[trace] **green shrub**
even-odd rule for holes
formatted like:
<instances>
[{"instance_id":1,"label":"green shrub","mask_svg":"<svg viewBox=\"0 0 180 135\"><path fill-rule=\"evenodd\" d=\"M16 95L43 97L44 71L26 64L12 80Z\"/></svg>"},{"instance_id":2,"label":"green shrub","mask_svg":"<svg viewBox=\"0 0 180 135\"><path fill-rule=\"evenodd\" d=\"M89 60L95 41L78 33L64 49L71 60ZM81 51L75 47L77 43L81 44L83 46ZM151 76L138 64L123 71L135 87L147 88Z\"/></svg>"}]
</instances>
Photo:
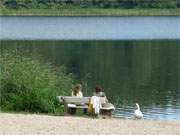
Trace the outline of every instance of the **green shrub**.
<instances>
[{"instance_id":1,"label":"green shrub","mask_svg":"<svg viewBox=\"0 0 180 135\"><path fill-rule=\"evenodd\" d=\"M179 7L179 0L1 0L1 5L5 6L5 7L13 9L26 8L58 8L63 7L68 8L69 6L74 7L80 7L84 8L89 7L110 8L175 8Z\"/></svg>"},{"instance_id":2,"label":"green shrub","mask_svg":"<svg viewBox=\"0 0 180 135\"><path fill-rule=\"evenodd\" d=\"M37 112L42 113L57 113L58 111L62 111L59 105L56 97L59 95L69 95L73 84L75 80L72 74L66 74L64 68L60 67L59 71L49 64L45 64L35 58L31 56L26 56L15 51L11 51L9 52L5 52L0 54L0 67L1 71L0 76L0 103L2 110L17 111Z\"/></svg>"}]
</instances>

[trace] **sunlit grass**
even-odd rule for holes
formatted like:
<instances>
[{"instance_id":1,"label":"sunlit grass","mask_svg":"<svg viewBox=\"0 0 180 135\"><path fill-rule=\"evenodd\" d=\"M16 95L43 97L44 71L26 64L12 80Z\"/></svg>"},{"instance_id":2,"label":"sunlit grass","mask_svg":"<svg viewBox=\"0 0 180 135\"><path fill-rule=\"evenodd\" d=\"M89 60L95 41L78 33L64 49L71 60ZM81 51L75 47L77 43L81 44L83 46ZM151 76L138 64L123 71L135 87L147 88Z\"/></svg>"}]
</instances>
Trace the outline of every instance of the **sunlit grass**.
<instances>
[{"instance_id":1,"label":"sunlit grass","mask_svg":"<svg viewBox=\"0 0 180 135\"><path fill-rule=\"evenodd\" d=\"M45 113L54 114L58 114L63 112L63 108L58 104L57 97L59 95L69 95L73 84L75 80L72 74L67 74L62 67L60 69L56 69L50 64L41 62L38 57L27 56L16 51L9 51L0 53L0 67L1 71L0 78L1 85L0 90L1 91L0 98L1 109L4 111L28 112Z\"/></svg>"},{"instance_id":2,"label":"sunlit grass","mask_svg":"<svg viewBox=\"0 0 180 135\"><path fill-rule=\"evenodd\" d=\"M3 8L1 6L0 15L15 15L34 16L172 16L170 15L179 16L180 14L180 9L142 9L138 8L134 9L116 9L111 8L107 9L99 8L70 8L52 9L17 9L19 10Z\"/></svg>"}]
</instances>

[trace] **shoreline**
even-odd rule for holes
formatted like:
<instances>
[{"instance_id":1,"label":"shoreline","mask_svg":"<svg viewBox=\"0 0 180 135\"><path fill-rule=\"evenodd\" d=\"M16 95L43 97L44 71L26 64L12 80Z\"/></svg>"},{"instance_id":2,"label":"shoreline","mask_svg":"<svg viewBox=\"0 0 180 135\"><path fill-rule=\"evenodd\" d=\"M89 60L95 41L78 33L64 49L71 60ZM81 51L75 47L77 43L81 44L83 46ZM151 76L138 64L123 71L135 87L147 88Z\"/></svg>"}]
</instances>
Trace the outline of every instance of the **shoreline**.
<instances>
[{"instance_id":1,"label":"shoreline","mask_svg":"<svg viewBox=\"0 0 180 135\"><path fill-rule=\"evenodd\" d=\"M107 9L99 8L71 8L53 9L16 9L9 9L0 7L0 16L43 16L66 17L77 16L96 17L103 17L108 16L106 17L112 16L117 17L142 16L180 16L180 8L174 9L145 9L141 8L129 9L119 9L111 8Z\"/></svg>"},{"instance_id":2,"label":"shoreline","mask_svg":"<svg viewBox=\"0 0 180 135\"><path fill-rule=\"evenodd\" d=\"M152 134L160 135L179 134L180 132L180 122L169 121L149 120L141 120L113 119L115 118L109 119L96 119L89 117L85 117L57 116L40 115L34 114L18 114L4 113L0 113L0 134L17 135L22 135L26 134L27 135L57 135L61 134L64 135L85 135L83 134L92 135L119 135L123 134L134 135L154 135Z\"/></svg>"}]
</instances>

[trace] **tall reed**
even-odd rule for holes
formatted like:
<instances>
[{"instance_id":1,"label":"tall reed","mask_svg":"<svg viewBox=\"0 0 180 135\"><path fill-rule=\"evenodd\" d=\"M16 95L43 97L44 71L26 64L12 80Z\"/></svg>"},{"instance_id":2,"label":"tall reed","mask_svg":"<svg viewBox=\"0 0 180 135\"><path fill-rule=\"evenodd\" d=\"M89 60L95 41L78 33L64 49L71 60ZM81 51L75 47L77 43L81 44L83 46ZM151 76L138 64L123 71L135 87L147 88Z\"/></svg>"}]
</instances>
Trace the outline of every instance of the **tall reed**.
<instances>
[{"instance_id":1,"label":"tall reed","mask_svg":"<svg viewBox=\"0 0 180 135\"><path fill-rule=\"evenodd\" d=\"M75 80L72 74L67 74L63 68L57 69L50 64L44 63L36 58L32 56L26 56L16 51L7 51L0 54L0 104L2 110L15 111L35 112L42 113L57 113L62 111L62 109L59 105L56 97L59 95L66 95L70 94L70 91Z\"/></svg>"}]
</instances>

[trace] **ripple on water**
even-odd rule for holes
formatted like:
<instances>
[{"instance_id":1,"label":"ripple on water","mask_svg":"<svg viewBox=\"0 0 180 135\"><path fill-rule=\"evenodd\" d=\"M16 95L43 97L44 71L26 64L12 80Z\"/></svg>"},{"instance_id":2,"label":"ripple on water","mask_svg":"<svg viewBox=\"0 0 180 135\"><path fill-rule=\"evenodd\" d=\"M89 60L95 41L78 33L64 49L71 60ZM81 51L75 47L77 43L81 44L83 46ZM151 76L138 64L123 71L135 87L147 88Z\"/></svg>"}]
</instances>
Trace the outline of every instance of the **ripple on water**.
<instances>
[{"instance_id":1,"label":"ripple on water","mask_svg":"<svg viewBox=\"0 0 180 135\"><path fill-rule=\"evenodd\" d=\"M144 119L155 120L173 120L180 121L180 106L175 106L167 104L169 105L165 106L156 106L148 107L144 107L140 110L143 112L144 118ZM123 107L117 108L113 113L113 117L128 119L132 119L133 117L134 110L136 109L135 107L125 106Z\"/></svg>"}]
</instances>

